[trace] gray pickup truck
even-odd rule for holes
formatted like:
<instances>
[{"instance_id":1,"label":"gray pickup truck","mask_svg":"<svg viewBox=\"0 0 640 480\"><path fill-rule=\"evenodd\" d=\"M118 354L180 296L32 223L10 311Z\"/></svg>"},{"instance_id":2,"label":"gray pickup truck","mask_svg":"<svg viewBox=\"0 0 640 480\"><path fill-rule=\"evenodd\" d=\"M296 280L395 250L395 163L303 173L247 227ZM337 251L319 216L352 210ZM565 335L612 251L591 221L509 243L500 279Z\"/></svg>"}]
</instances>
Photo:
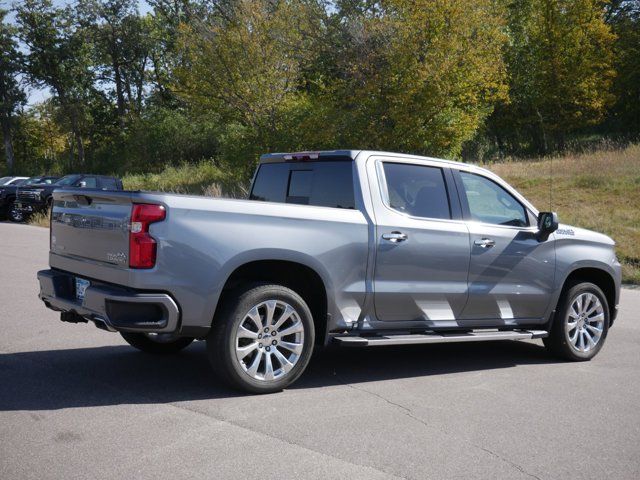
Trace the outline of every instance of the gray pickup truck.
<instances>
[{"instance_id":1,"label":"gray pickup truck","mask_svg":"<svg viewBox=\"0 0 640 480\"><path fill-rule=\"evenodd\" d=\"M208 356L215 371L232 386L255 393L278 391L295 381L305 370L315 346L334 344L360 347L541 338L550 351L571 360L589 360L598 353L616 316L622 272L611 239L599 233L559 224L554 212L538 212L526 199L493 173L476 166L431 158L371 151L334 151L263 155L257 169L248 201L158 193L55 190L51 222L50 269L38 273L41 300L50 308L61 312L62 321L91 322L105 330L120 333L128 343L143 351L164 354L180 351L196 339L206 339Z\"/></svg>"}]
</instances>

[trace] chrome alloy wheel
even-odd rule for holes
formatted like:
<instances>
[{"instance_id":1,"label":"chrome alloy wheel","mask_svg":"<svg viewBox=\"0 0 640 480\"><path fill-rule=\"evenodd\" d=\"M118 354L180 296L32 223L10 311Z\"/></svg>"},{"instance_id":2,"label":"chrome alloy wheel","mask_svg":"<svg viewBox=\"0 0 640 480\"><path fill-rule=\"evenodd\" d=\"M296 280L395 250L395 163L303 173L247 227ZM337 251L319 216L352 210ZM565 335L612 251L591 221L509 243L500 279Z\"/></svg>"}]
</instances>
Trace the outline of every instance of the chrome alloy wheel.
<instances>
[{"instance_id":1,"label":"chrome alloy wheel","mask_svg":"<svg viewBox=\"0 0 640 480\"><path fill-rule=\"evenodd\" d=\"M296 364L300 358L303 351L304 339L304 327L299 315L293 307L281 300L267 300L251 308L237 328L235 336L235 348L236 358L243 370L254 379L267 382L277 380L285 376Z\"/></svg>"},{"instance_id":2,"label":"chrome alloy wheel","mask_svg":"<svg viewBox=\"0 0 640 480\"><path fill-rule=\"evenodd\" d=\"M575 298L569 308L567 316L565 320L565 332L572 348L582 353L588 352L598 344L601 338L604 328L605 315L601 301L597 296L591 293L582 293Z\"/></svg>"}]
</instances>

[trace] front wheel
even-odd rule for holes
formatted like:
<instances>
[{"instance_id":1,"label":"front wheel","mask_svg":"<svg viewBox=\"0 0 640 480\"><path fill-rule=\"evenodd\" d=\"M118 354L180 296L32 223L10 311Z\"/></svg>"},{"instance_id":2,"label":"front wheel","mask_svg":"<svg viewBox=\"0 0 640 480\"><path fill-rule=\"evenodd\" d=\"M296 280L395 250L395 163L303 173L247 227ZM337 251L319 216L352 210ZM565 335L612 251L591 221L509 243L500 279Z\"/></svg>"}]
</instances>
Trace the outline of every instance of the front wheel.
<instances>
[{"instance_id":1,"label":"front wheel","mask_svg":"<svg viewBox=\"0 0 640 480\"><path fill-rule=\"evenodd\" d=\"M187 347L193 342L194 338L188 337L180 337L173 334L153 333L143 333L121 332L123 339L132 346L146 353L161 354L173 354Z\"/></svg>"},{"instance_id":2,"label":"front wheel","mask_svg":"<svg viewBox=\"0 0 640 480\"><path fill-rule=\"evenodd\" d=\"M545 346L553 353L566 359L574 361L587 361L594 357L602 348L608 332L609 322L609 310L606 297L600 288L594 284L587 282L581 282L569 287L561 296L549 337L544 339Z\"/></svg>"},{"instance_id":3,"label":"front wheel","mask_svg":"<svg viewBox=\"0 0 640 480\"><path fill-rule=\"evenodd\" d=\"M26 216L22 211L18 210L13 206L12 206L9 211L9 215L8 215L10 220L17 223L21 223L25 221L26 220Z\"/></svg>"},{"instance_id":4,"label":"front wheel","mask_svg":"<svg viewBox=\"0 0 640 480\"><path fill-rule=\"evenodd\" d=\"M207 339L207 351L213 369L222 379L235 388L252 393L270 393L279 391L291 384L303 373L312 355L314 343L314 326L311 312L306 303L295 291L280 285L257 284L248 286L228 296L222 307L222 311L215 317L213 327Z\"/></svg>"}]
</instances>

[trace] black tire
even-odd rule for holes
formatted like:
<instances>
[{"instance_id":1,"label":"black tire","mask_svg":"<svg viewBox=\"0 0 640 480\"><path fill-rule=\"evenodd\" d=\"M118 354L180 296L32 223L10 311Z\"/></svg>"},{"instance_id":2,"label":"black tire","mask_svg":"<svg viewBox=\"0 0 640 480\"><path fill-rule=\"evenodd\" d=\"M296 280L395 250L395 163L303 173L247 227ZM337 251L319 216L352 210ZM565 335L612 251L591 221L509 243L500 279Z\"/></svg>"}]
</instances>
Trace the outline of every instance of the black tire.
<instances>
[{"instance_id":1,"label":"black tire","mask_svg":"<svg viewBox=\"0 0 640 480\"><path fill-rule=\"evenodd\" d=\"M602 348L605 342L608 331L610 321L609 308L606 297L600 288L595 284L588 282L576 282L566 286L559 300L549 337L543 339L544 344L551 353L567 360L574 361L588 361L595 357ZM584 352L574 347L570 339L566 326L569 319L569 311L572 305L577 298L585 293L594 295L599 301L602 307L603 320L602 331L595 346L588 351Z\"/></svg>"},{"instance_id":2,"label":"black tire","mask_svg":"<svg viewBox=\"0 0 640 480\"><path fill-rule=\"evenodd\" d=\"M190 337L177 337L173 338L169 335L165 337L160 334L155 340L152 335L143 333L121 332L121 335L127 343L139 350L148 353L164 355L177 353L187 347L193 342L194 338Z\"/></svg>"},{"instance_id":3,"label":"black tire","mask_svg":"<svg viewBox=\"0 0 640 480\"><path fill-rule=\"evenodd\" d=\"M11 206L9 210L8 216L11 221L17 223L22 223L26 221L27 219L27 215Z\"/></svg>"},{"instance_id":4,"label":"black tire","mask_svg":"<svg viewBox=\"0 0 640 480\"><path fill-rule=\"evenodd\" d=\"M303 298L292 290L281 285L269 284L250 284L228 295L215 319L211 330L207 338L207 350L210 363L217 376L233 388L247 392L261 394L277 392L295 382L305 370L313 353L315 338L313 318L310 310ZM243 364L236 357L236 332L241 324L247 321L247 314L256 306L262 305L271 299L293 307L302 325L303 338L301 343L302 349L292 368L288 372L282 373L280 378L269 380L255 378L243 368ZM256 351L254 355L266 356L275 355L276 350L280 353L286 351L274 348L273 353L269 355L266 354L267 347L265 342L264 350ZM262 366L264 362L258 359L257 365ZM279 330L278 335L274 338L279 339Z\"/></svg>"}]
</instances>

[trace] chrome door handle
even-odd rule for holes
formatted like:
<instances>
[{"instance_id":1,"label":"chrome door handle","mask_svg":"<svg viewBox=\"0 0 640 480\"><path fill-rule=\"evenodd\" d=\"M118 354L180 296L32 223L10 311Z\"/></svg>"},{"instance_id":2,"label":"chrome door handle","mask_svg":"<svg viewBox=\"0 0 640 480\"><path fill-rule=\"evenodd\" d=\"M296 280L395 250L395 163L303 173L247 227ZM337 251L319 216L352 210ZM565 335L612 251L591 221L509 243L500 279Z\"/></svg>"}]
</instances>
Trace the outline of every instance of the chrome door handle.
<instances>
[{"instance_id":1,"label":"chrome door handle","mask_svg":"<svg viewBox=\"0 0 640 480\"><path fill-rule=\"evenodd\" d=\"M382 238L389 241L393 243L398 243L407 240L408 236L405 234L401 232L397 231L394 231L390 233L386 233L382 235Z\"/></svg>"},{"instance_id":2,"label":"chrome door handle","mask_svg":"<svg viewBox=\"0 0 640 480\"><path fill-rule=\"evenodd\" d=\"M495 241L491 239L487 238L483 238L483 239L474 241L474 244L482 248L489 248L494 246L495 245Z\"/></svg>"}]
</instances>

